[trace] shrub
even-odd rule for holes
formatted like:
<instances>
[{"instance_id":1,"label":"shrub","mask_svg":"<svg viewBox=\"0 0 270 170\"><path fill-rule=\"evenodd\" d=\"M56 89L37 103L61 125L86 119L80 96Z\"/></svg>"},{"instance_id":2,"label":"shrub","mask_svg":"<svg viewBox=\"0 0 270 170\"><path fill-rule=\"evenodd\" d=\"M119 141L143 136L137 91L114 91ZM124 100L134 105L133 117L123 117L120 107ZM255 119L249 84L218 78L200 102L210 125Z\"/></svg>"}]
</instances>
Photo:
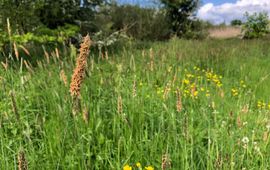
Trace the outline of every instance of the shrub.
<instances>
[{"instance_id":1,"label":"shrub","mask_svg":"<svg viewBox=\"0 0 270 170\"><path fill-rule=\"evenodd\" d=\"M243 28L244 38L248 38L249 39L253 38L257 38L265 36L269 31L268 25L269 23L268 18L268 14L265 12L261 12L259 13L255 13L251 15L248 13L245 14L247 21L244 23Z\"/></svg>"},{"instance_id":2,"label":"shrub","mask_svg":"<svg viewBox=\"0 0 270 170\"><path fill-rule=\"evenodd\" d=\"M125 29L128 36L141 40L159 40L168 39L170 34L170 30L168 21L164 10L160 10L147 8L142 8L138 6L129 5L125 5L121 6L115 5L117 6L111 6L111 20L113 24L111 28L113 30L117 31L123 29Z\"/></svg>"},{"instance_id":3,"label":"shrub","mask_svg":"<svg viewBox=\"0 0 270 170\"><path fill-rule=\"evenodd\" d=\"M238 19L233 20L231 22L231 26L238 26L242 25L242 21Z\"/></svg>"}]
</instances>

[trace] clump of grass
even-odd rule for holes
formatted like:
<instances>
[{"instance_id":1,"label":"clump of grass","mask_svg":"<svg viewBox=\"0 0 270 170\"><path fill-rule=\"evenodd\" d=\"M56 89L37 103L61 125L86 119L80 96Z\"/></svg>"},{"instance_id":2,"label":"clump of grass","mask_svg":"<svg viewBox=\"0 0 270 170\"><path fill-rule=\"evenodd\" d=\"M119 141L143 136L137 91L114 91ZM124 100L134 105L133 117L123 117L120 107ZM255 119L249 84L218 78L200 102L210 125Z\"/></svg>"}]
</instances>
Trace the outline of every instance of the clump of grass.
<instances>
[{"instance_id":1,"label":"clump of grass","mask_svg":"<svg viewBox=\"0 0 270 170\"><path fill-rule=\"evenodd\" d=\"M152 44L155 54L154 59L149 59L149 49L145 49L146 53L136 49L129 49L120 54L116 54L107 61L96 60L92 58L89 69L90 79L85 79L83 73L79 83L85 88L67 94L63 81L59 79L59 73L63 67L66 73L71 72L74 57L58 62L47 63L45 58L37 62L37 66L30 66L36 70L32 75L25 67L18 73L13 61L4 62L0 67L0 99L0 132L0 169L18 169L18 161L22 166L25 158L29 169L100 169L114 169L131 168L135 170L140 169L195 169L269 169L270 156L270 120L269 77L265 76L269 74L270 53L269 42L256 40L236 42L232 41L194 41L176 40L172 42ZM75 121L69 116L70 110L69 100L72 96L77 99L83 96L84 100L92 103L82 103L82 111L78 113L82 118ZM17 126L14 108L20 113L20 126ZM19 147L23 148L25 152L17 159ZM150 60L154 61L154 72L150 68ZM13 101L13 107L9 91L14 91ZM57 54L53 54L48 50L50 57L58 58ZM9 64L8 70L2 66ZM20 58L24 67L24 61ZM167 145L167 151L163 150ZM178 55L182 56L180 61Z\"/></svg>"}]
</instances>

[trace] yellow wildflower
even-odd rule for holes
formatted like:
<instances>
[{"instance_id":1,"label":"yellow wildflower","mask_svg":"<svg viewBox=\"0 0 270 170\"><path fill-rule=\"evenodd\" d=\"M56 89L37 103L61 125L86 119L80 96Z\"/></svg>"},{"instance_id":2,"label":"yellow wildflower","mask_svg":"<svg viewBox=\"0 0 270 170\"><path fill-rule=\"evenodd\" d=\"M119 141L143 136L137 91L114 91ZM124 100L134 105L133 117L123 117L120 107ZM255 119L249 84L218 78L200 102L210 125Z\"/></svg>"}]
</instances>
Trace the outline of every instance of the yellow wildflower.
<instances>
[{"instance_id":1,"label":"yellow wildflower","mask_svg":"<svg viewBox=\"0 0 270 170\"><path fill-rule=\"evenodd\" d=\"M191 78L193 78L195 76L191 74L187 74L186 77Z\"/></svg>"},{"instance_id":2,"label":"yellow wildflower","mask_svg":"<svg viewBox=\"0 0 270 170\"><path fill-rule=\"evenodd\" d=\"M196 66L194 66L193 69L197 71L200 71L200 68Z\"/></svg>"},{"instance_id":3,"label":"yellow wildflower","mask_svg":"<svg viewBox=\"0 0 270 170\"><path fill-rule=\"evenodd\" d=\"M184 90L185 95L186 94L189 94L191 92L188 90Z\"/></svg>"},{"instance_id":4,"label":"yellow wildflower","mask_svg":"<svg viewBox=\"0 0 270 170\"><path fill-rule=\"evenodd\" d=\"M246 88L247 87L244 81L242 80L241 79L240 83L243 88Z\"/></svg>"},{"instance_id":5,"label":"yellow wildflower","mask_svg":"<svg viewBox=\"0 0 270 170\"><path fill-rule=\"evenodd\" d=\"M132 167L128 165L125 165L123 168L123 170L132 170Z\"/></svg>"},{"instance_id":6,"label":"yellow wildflower","mask_svg":"<svg viewBox=\"0 0 270 170\"><path fill-rule=\"evenodd\" d=\"M139 162L137 162L136 165L138 168L141 168L141 163Z\"/></svg>"},{"instance_id":7,"label":"yellow wildflower","mask_svg":"<svg viewBox=\"0 0 270 170\"><path fill-rule=\"evenodd\" d=\"M171 66L166 70L170 73L172 69L172 67Z\"/></svg>"},{"instance_id":8,"label":"yellow wildflower","mask_svg":"<svg viewBox=\"0 0 270 170\"><path fill-rule=\"evenodd\" d=\"M221 87L222 85L223 84L219 81L219 83L218 81L216 85L218 86L216 87Z\"/></svg>"},{"instance_id":9,"label":"yellow wildflower","mask_svg":"<svg viewBox=\"0 0 270 170\"><path fill-rule=\"evenodd\" d=\"M232 90L231 88L232 95L234 96L238 96L239 93L238 90L233 88Z\"/></svg>"},{"instance_id":10,"label":"yellow wildflower","mask_svg":"<svg viewBox=\"0 0 270 170\"><path fill-rule=\"evenodd\" d=\"M187 79L184 79L183 82L185 84L189 84L191 82Z\"/></svg>"},{"instance_id":11,"label":"yellow wildflower","mask_svg":"<svg viewBox=\"0 0 270 170\"><path fill-rule=\"evenodd\" d=\"M260 108L262 107L262 102L260 101L257 102L257 107Z\"/></svg>"},{"instance_id":12,"label":"yellow wildflower","mask_svg":"<svg viewBox=\"0 0 270 170\"><path fill-rule=\"evenodd\" d=\"M206 97L210 97L210 93L209 90L206 90Z\"/></svg>"},{"instance_id":13,"label":"yellow wildflower","mask_svg":"<svg viewBox=\"0 0 270 170\"><path fill-rule=\"evenodd\" d=\"M265 109L266 107L266 103L262 101L258 101L257 103L257 107L261 109ZM268 106L269 108L269 105Z\"/></svg>"},{"instance_id":14,"label":"yellow wildflower","mask_svg":"<svg viewBox=\"0 0 270 170\"><path fill-rule=\"evenodd\" d=\"M262 108L265 109L266 107L266 103L263 102L262 104Z\"/></svg>"},{"instance_id":15,"label":"yellow wildflower","mask_svg":"<svg viewBox=\"0 0 270 170\"><path fill-rule=\"evenodd\" d=\"M193 93L194 97L197 97L198 95L198 91L196 91Z\"/></svg>"},{"instance_id":16,"label":"yellow wildflower","mask_svg":"<svg viewBox=\"0 0 270 170\"><path fill-rule=\"evenodd\" d=\"M145 166L145 170L153 170L155 169L151 166L147 166L146 168Z\"/></svg>"}]
</instances>

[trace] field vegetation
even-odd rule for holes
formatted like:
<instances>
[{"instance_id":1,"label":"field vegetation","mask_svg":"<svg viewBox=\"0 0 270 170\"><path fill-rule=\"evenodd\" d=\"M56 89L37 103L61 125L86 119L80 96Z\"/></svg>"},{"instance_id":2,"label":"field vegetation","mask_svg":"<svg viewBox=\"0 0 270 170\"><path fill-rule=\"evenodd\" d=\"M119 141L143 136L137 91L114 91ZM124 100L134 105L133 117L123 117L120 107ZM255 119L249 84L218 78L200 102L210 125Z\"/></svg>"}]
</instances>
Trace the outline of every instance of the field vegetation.
<instances>
[{"instance_id":1,"label":"field vegetation","mask_svg":"<svg viewBox=\"0 0 270 170\"><path fill-rule=\"evenodd\" d=\"M270 61L269 22L267 13L246 14L246 21L234 20L229 28L225 23L218 26L196 18L196 11L200 3L200 0L155 0L155 7L122 4L109 0L28 0L20 1L0 0L0 169L16 169L20 170L37 169L148 170L173 170L260 169L270 169L270 86Z\"/></svg>"},{"instance_id":2,"label":"field vegetation","mask_svg":"<svg viewBox=\"0 0 270 170\"><path fill-rule=\"evenodd\" d=\"M153 168L158 169L269 169L270 98L269 77L270 50L268 41L260 40L210 40L206 41L190 40L180 40L175 38L167 42L156 42L149 45L134 43L127 44L121 50L109 52L103 57L92 51L87 59L86 73L80 91L80 109L74 112L74 102L70 92L71 77L75 66L77 51L73 49L66 55L61 51L47 51L47 55L32 63L19 57L7 63L3 60L0 74L1 98L0 144L1 148L0 161L1 169L16 169L18 160L28 164L28 169L140 169L136 166L149 169Z\"/></svg>"}]
</instances>

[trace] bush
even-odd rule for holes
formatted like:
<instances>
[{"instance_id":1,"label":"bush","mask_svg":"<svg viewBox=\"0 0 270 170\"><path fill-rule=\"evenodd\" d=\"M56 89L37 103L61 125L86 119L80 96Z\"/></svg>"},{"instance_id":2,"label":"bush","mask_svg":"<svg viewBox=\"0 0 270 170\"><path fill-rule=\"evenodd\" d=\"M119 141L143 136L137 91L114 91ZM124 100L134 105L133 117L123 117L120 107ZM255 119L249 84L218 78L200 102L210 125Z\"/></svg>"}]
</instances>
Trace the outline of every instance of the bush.
<instances>
[{"instance_id":1,"label":"bush","mask_svg":"<svg viewBox=\"0 0 270 170\"><path fill-rule=\"evenodd\" d=\"M243 28L244 38L250 39L253 38L257 38L265 36L269 31L268 25L269 23L268 18L268 14L265 12L261 12L259 13L255 13L251 15L248 13L245 14L247 21L244 23Z\"/></svg>"},{"instance_id":2,"label":"bush","mask_svg":"<svg viewBox=\"0 0 270 170\"><path fill-rule=\"evenodd\" d=\"M205 39L208 35L209 34L207 30L211 25L207 22L201 20L195 19L191 21L189 25L187 25L188 29L187 30L182 36L183 38L190 39Z\"/></svg>"},{"instance_id":3,"label":"bush","mask_svg":"<svg viewBox=\"0 0 270 170\"><path fill-rule=\"evenodd\" d=\"M231 22L231 26L238 26L242 25L242 21L238 19L233 20Z\"/></svg>"}]
</instances>

